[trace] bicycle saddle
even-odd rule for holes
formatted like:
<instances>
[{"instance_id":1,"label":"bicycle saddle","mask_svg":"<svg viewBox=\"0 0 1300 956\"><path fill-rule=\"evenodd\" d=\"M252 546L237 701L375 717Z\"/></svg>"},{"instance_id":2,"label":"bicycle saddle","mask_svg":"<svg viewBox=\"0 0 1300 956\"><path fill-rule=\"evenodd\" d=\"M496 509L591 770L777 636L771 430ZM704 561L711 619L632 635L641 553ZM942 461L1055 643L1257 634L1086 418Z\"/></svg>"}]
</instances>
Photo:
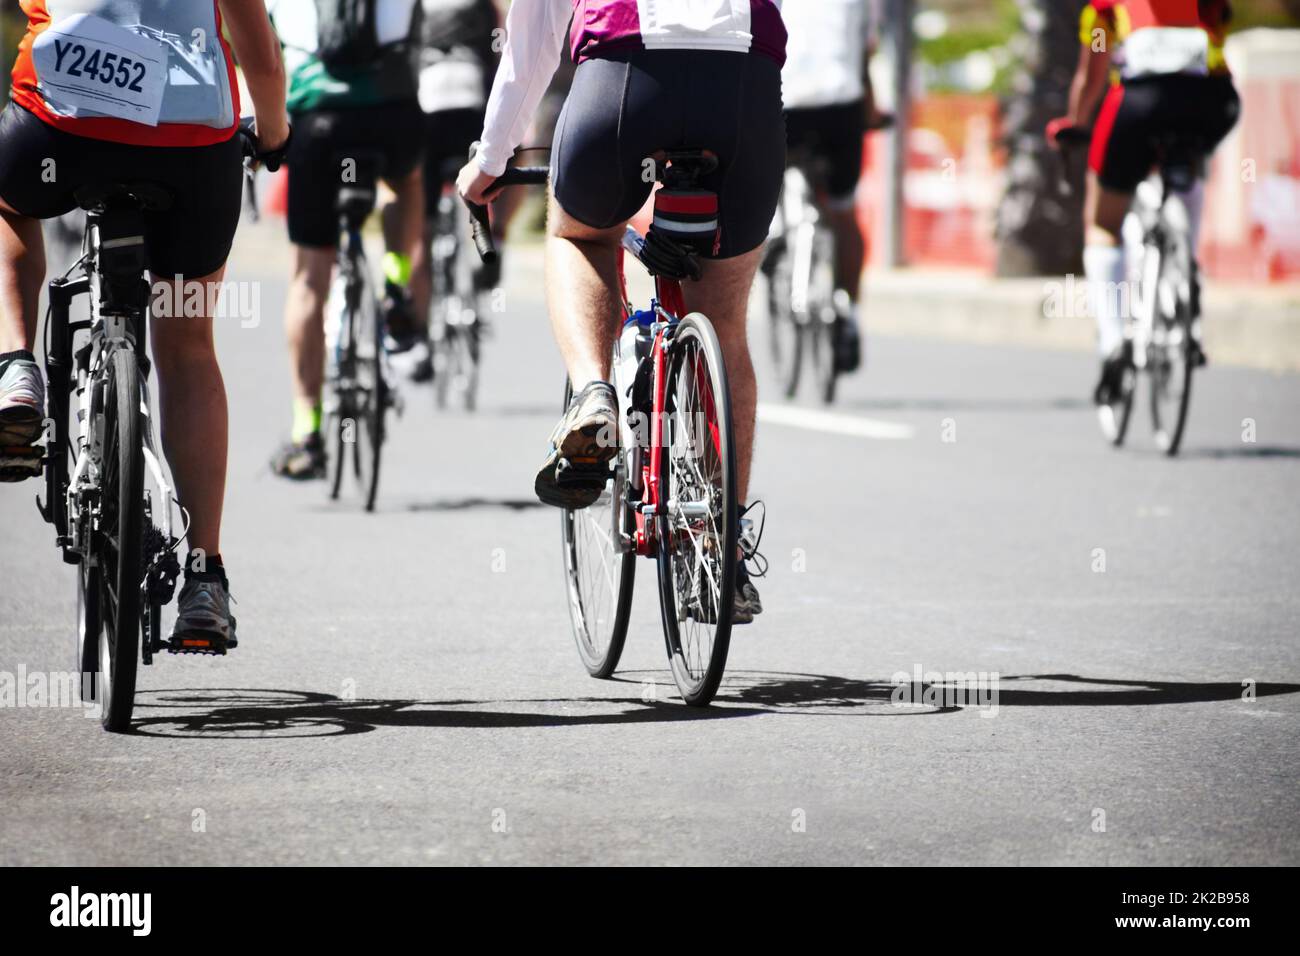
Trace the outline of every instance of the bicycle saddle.
<instances>
[{"instance_id":1,"label":"bicycle saddle","mask_svg":"<svg viewBox=\"0 0 1300 956\"><path fill-rule=\"evenodd\" d=\"M82 186L74 190L74 199L80 208L89 212L102 211L112 200L119 199L147 211L158 211L168 209L172 203L171 193L164 187L157 184L145 182L133 183L95 183Z\"/></svg>"}]
</instances>

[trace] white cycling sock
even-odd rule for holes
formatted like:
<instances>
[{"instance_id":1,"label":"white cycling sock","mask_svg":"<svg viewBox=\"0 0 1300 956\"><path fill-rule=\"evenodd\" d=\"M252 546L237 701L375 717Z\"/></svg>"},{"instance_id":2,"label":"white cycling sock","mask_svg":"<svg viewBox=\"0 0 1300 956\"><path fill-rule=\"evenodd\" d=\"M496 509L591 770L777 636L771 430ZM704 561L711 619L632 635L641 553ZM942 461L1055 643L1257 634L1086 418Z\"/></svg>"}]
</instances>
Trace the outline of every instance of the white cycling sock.
<instances>
[{"instance_id":1,"label":"white cycling sock","mask_svg":"<svg viewBox=\"0 0 1300 956\"><path fill-rule=\"evenodd\" d=\"M1128 300L1124 287L1125 273L1125 255L1122 246L1090 245L1085 247L1083 256L1085 276L1087 281L1089 307L1097 323L1098 335L1098 351L1103 358L1109 355L1122 343L1124 332L1125 310Z\"/></svg>"}]
</instances>

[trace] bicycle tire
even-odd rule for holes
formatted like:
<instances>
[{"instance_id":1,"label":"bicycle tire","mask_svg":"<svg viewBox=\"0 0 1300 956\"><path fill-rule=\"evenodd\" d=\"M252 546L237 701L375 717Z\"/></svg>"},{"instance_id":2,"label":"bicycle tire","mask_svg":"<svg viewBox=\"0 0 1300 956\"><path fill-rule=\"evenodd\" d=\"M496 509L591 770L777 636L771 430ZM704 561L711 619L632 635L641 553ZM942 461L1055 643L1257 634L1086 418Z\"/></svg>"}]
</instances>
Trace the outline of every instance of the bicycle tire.
<instances>
[{"instance_id":1,"label":"bicycle tire","mask_svg":"<svg viewBox=\"0 0 1300 956\"><path fill-rule=\"evenodd\" d=\"M83 560L77 569L77 610L78 642L77 657L78 687L81 699L88 703L97 699L98 658L100 635L103 625L99 609L100 585L98 568Z\"/></svg>"},{"instance_id":2,"label":"bicycle tire","mask_svg":"<svg viewBox=\"0 0 1300 956\"><path fill-rule=\"evenodd\" d=\"M734 436L728 383L721 347L711 323L700 313L691 313L676 328L667 357L665 413L665 451L659 491L663 509L657 520L657 558L662 624L673 677L686 704L706 707L715 695L725 669L732 625L737 561L738 506ZM674 513L673 503L678 492L707 495L706 499L691 498L692 502L707 501L708 518L699 523L699 547L689 519ZM697 418L696 424L708 426L706 439L690 442L682 433L678 412ZM690 405L690 384L684 397L676 393L684 371L691 371L700 408L682 410L680 405ZM705 464L692 475L684 465L693 452ZM693 640L712 630L707 651ZM688 629L684 642L682 625L693 617L701 629ZM684 557L680 532L684 532L692 554Z\"/></svg>"},{"instance_id":3,"label":"bicycle tire","mask_svg":"<svg viewBox=\"0 0 1300 956\"><path fill-rule=\"evenodd\" d=\"M111 354L104 398L103 468L101 490L101 525L93 540L101 570L99 606L103 622L98 649L96 694L102 708L101 723L107 731L128 731L133 710L139 655L140 619L139 606L142 577L143 455L140 433L140 387L137 358L131 349L119 346Z\"/></svg>"},{"instance_id":4,"label":"bicycle tire","mask_svg":"<svg viewBox=\"0 0 1300 956\"><path fill-rule=\"evenodd\" d=\"M1154 322L1165 340L1157 347L1148 345L1148 365L1151 383L1150 393L1153 434L1156 445L1169 457L1176 456L1183 440L1190 404L1192 377L1194 372L1191 302L1176 295L1172 316L1157 314ZM1155 294L1156 308L1161 306L1162 298L1158 291L1167 280L1180 287L1183 280L1194 283L1194 266L1188 241L1170 240L1161 257L1160 267L1161 277ZM1167 236L1185 237L1189 228L1187 210L1177 195L1170 195L1162 210ZM1162 401L1168 396L1168 409L1161 409ZM1178 387L1177 393L1169 395L1170 386ZM1165 279L1172 272L1172 279Z\"/></svg>"},{"instance_id":5,"label":"bicycle tire","mask_svg":"<svg viewBox=\"0 0 1300 956\"><path fill-rule=\"evenodd\" d=\"M1099 423L1104 436L1115 447L1121 447L1125 440L1131 419L1136 390L1137 370L1130 362L1124 369L1120 395L1107 405L1098 406Z\"/></svg>"},{"instance_id":6,"label":"bicycle tire","mask_svg":"<svg viewBox=\"0 0 1300 956\"><path fill-rule=\"evenodd\" d=\"M634 533L635 523L625 498L626 464L621 449L614 476L596 503L585 509L562 509L561 514L561 542L571 626L581 660L589 675L599 679L609 678L615 672L625 644L635 580L636 550L616 552L614 533ZM583 557L603 550L600 576L583 572ZM567 409L572 393L571 383L566 379L563 408ZM601 577L608 584L611 592L607 603L600 590ZM620 517L617 529L614 522L615 508ZM598 547L602 537L606 545L604 549Z\"/></svg>"},{"instance_id":7,"label":"bicycle tire","mask_svg":"<svg viewBox=\"0 0 1300 956\"><path fill-rule=\"evenodd\" d=\"M786 399L791 399L797 394L803 361L804 338L801 327L792 310L791 265L788 249L783 249L779 254L768 281L768 325L769 347L774 369Z\"/></svg>"}]
</instances>

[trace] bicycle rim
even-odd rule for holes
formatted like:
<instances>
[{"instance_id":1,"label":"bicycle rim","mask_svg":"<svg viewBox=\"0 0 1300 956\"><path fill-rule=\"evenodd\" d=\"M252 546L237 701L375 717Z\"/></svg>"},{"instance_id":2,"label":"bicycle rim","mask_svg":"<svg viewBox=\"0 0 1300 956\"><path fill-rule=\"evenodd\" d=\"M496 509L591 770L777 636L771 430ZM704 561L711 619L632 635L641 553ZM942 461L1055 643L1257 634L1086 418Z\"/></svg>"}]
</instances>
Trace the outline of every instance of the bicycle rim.
<instances>
[{"instance_id":1,"label":"bicycle rim","mask_svg":"<svg viewBox=\"0 0 1300 956\"><path fill-rule=\"evenodd\" d=\"M105 399L101 523L95 538L100 568L99 608L103 619L98 651L97 695L102 707L101 724L111 732L129 729L137 676L141 571L142 476L143 458L139 430L140 387L135 353L126 348L117 348L111 356L109 386Z\"/></svg>"},{"instance_id":2,"label":"bicycle rim","mask_svg":"<svg viewBox=\"0 0 1300 956\"><path fill-rule=\"evenodd\" d=\"M77 619L78 635L77 668L79 675L79 692L84 703L97 699L98 660L100 636L103 626L99 605L101 585L98 568L90 565L88 560L84 558L78 567L77 598Z\"/></svg>"},{"instance_id":3,"label":"bicycle rim","mask_svg":"<svg viewBox=\"0 0 1300 956\"><path fill-rule=\"evenodd\" d=\"M1190 400L1192 371L1190 335L1185 324L1176 322L1168 325L1161 343L1148 348L1148 363L1151 385L1151 408L1155 444L1168 456L1176 455L1180 447L1186 423Z\"/></svg>"},{"instance_id":4,"label":"bicycle rim","mask_svg":"<svg viewBox=\"0 0 1300 956\"><path fill-rule=\"evenodd\" d=\"M660 492L665 512L658 517L658 565L662 622L674 680L687 704L702 706L711 702L724 672L731 631L737 557L737 517L736 468L729 392L721 350L714 329L704 317L694 313L682 320L671 343L666 381L664 455Z\"/></svg>"},{"instance_id":5,"label":"bicycle rim","mask_svg":"<svg viewBox=\"0 0 1300 956\"><path fill-rule=\"evenodd\" d=\"M768 321L769 347L776 373L786 398L793 398L797 392L803 358L804 342L801 327L791 308L791 264L788 252L783 252L774 268L770 279Z\"/></svg>"},{"instance_id":6,"label":"bicycle rim","mask_svg":"<svg viewBox=\"0 0 1300 956\"><path fill-rule=\"evenodd\" d=\"M584 509L565 509L561 511L562 548L570 621L580 657L590 676L604 679L614 674L625 643L634 584L636 555L634 550L621 550L621 536L633 534L635 525L626 502L627 470L621 454L612 478L593 505ZM564 404L566 409L572 395L571 385L566 381Z\"/></svg>"}]
</instances>

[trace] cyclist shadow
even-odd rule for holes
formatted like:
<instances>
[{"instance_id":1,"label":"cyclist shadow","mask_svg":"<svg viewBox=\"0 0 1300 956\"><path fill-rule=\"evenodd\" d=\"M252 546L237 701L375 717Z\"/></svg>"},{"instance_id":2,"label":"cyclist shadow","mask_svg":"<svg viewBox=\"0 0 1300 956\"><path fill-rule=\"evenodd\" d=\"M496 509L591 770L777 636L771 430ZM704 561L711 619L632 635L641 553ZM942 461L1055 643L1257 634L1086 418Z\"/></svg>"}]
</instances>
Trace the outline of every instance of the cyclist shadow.
<instances>
[{"instance_id":1,"label":"cyclist shadow","mask_svg":"<svg viewBox=\"0 0 1300 956\"><path fill-rule=\"evenodd\" d=\"M418 501L407 503L406 510L410 512L450 512L486 509L502 509L516 512L544 508L544 504L535 498L531 499L491 498L470 496L461 498L447 498L428 501Z\"/></svg>"},{"instance_id":2,"label":"cyclist shadow","mask_svg":"<svg viewBox=\"0 0 1300 956\"><path fill-rule=\"evenodd\" d=\"M1184 448L1179 456L1186 459L1247 460L1300 459L1300 447L1268 445L1243 444L1239 446L1226 448Z\"/></svg>"},{"instance_id":3,"label":"cyclist shadow","mask_svg":"<svg viewBox=\"0 0 1300 956\"><path fill-rule=\"evenodd\" d=\"M383 727L427 729L555 728L688 721L725 720L772 714L864 717L885 716L932 716L988 707L1081 706L1138 706L1239 701L1300 691L1300 684L1237 682L1178 682L1092 678L1068 674L1002 675L988 693L967 697L951 674L946 681L869 680L821 674L740 670L727 675L711 708L693 708L667 698L672 692L671 680L665 671L628 671L613 679L613 685L639 685L639 695L622 697L583 697L488 700L348 699L321 692L238 688L140 691L134 733L146 736L245 739L335 736L370 732Z\"/></svg>"},{"instance_id":4,"label":"cyclist shadow","mask_svg":"<svg viewBox=\"0 0 1300 956\"><path fill-rule=\"evenodd\" d=\"M1019 412L1074 411L1093 408L1092 400L1071 396L1059 396L1046 398L999 398L977 399L913 398L877 398L844 400L840 404L843 409L876 412L901 412L918 411L933 412L960 411L983 412Z\"/></svg>"}]
</instances>

